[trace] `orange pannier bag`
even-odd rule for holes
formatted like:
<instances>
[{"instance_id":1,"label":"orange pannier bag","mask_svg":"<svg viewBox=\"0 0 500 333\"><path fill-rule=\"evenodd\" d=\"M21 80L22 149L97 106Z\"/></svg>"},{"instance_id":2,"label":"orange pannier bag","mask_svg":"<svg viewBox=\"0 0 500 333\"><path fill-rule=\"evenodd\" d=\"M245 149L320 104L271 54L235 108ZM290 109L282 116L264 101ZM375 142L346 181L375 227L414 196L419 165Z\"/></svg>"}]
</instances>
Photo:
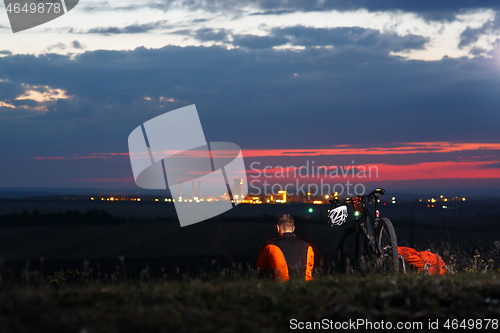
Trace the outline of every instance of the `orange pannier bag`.
<instances>
[{"instance_id":1,"label":"orange pannier bag","mask_svg":"<svg viewBox=\"0 0 500 333\"><path fill-rule=\"evenodd\" d=\"M424 251L418 251L412 248L408 247L398 247L398 253L410 267L417 269L420 272L427 272L431 275L445 275L446 271L446 266L444 261L440 256L435 254L428 250Z\"/></svg>"}]
</instances>

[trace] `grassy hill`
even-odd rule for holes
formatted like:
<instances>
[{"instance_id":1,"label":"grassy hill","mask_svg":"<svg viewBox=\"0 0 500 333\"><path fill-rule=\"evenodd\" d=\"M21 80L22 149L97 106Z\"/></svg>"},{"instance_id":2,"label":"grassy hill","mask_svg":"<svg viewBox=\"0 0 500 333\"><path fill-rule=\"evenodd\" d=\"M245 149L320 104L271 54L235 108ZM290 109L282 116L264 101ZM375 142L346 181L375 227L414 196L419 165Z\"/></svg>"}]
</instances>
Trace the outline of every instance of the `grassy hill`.
<instances>
[{"instance_id":1,"label":"grassy hill","mask_svg":"<svg viewBox=\"0 0 500 333\"><path fill-rule=\"evenodd\" d=\"M429 331L429 325L439 325L440 330L446 330L444 325L481 325L497 332L500 315L500 272L490 272L484 274L476 272L463 273L442 277L431 277L416 273L392 276L370 275L366 276L336 275L322 276L311 282L293 281L282 283L259 279L247 275L243 277L218 276L207 280L197 279L188 279L181 281L165 280L128 282L71 284L58 287L48 285L8 289L4 287L0 293L0 332L7 332L153 332L284 332L309 325L328 325L323 327L333 328L341 324L349 331L374 331L373 327L394 328L398 325L407 325L402 331L412 332ZM496 319L489 322L483 319Z\"/></svg>"}]
</instances>

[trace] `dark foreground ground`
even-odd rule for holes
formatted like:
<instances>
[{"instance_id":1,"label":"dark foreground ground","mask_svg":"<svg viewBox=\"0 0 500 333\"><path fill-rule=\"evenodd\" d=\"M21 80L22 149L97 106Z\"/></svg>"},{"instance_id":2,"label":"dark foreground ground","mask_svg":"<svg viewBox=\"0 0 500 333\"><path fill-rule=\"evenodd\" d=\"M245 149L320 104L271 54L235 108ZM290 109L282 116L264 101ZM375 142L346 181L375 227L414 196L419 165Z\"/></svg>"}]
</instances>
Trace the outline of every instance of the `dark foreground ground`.
<instances>
[{"instance_id":1,"label":"dark foreground ground","mask_svg":"<svg viewBox=\"0 0 500 333\"><path fill-rule=\"evenodd\" d=\"M478 272L462 273L444 277L431 277L416 273L392 276L369 275L364 277L342 274L323 276L311 282L293 281L282 283L258 279L250 276L230 277L219 276L208 280L188 279L181 281L164 280L135 282L93 283L6 288L0 291L0 332L107 332L285 332L302 328L320 328L333 331L368 331L429 332L458 330L463 331L498 331L500 316L500 272L483 273Z\"/></svg>"},{"instance_id":2,"label":"dark foreground ground","mask_svg":"<svg viewBox=\"0 0 500 333\"><path fill-rule=\"evenodd\" d=\"M463 205L456 210L430 209L419 204L394 205L384 209L384 214L393 220L400 245L409 245L421 250L429 248L442 256L455 273L444 277L431 277L416 273L387 276L372 274L365 276L325 271L321 264L322 256L335 246L344 229L354 222L348 221L345 226L331 230L322 217L328 207L315 206L312 214L308 213L309 205L263 205L259 208L240 206L215 219L182 228L172 215L176 212L159 205L99 204L56 202L9 202L0 203L0 332L280 332L318 327L334 331L343 327L350 331L398 331L417 332L486 329L497 331L500 318L500 210L496 201ZM274 236L275 215L291 212L296 218L297 235L313 243L317 251L315 281L308 283L297 281L282 284L256 277L254 264L263 240ZM397 330L398 322L404 329Z\"/></svg>"}]
</instances>

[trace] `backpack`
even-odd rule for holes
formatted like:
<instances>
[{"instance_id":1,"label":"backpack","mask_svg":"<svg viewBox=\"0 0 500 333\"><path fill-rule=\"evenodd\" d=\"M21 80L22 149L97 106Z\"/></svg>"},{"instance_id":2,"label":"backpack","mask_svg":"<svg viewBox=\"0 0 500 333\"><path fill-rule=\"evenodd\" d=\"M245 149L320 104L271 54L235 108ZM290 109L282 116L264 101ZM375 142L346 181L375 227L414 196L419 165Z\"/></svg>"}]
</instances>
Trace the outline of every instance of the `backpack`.
<instances>
[{"instance_id":1,"label":"backpack","mask_svg":"<svg viewBox=\"0 0 500 333\"><path fill-rule=\"evenodd\" d=\"M420 272L427 272L431 275L443 275L447 272L445 263L442 258L438 255L433 253L429 250L423 251L418 251L412 248L408 247L398 247L398 254L411 268L415 269Z\"/></svg>"}]
</instances>

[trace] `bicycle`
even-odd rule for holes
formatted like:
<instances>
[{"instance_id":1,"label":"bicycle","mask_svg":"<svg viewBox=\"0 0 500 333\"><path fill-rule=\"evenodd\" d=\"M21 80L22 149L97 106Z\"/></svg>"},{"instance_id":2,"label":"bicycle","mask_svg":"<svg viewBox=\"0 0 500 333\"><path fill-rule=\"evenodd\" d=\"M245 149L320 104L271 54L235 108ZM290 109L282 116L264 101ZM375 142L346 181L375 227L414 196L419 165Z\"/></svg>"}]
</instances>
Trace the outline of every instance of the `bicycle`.
<instances>
[{"instance_id":1,"label":"bicycle","mask_svg":"<svg viewBox=\"0 0 500 333\"><path fill-rule=\"evenodd\" d=\"M336 249L335 258L338 266L341 270L346 271L352 270L364 273L375 271L381 271L385 273L398 273L400 266L396 234L392 223L387 217L380 217L380 212L378 206L380 196L385 193L385 189L376 189L367 195L360 195L353 198L349 198L340 200L336 197L329 201L331 204L328 214L328 223L333 227L339 226L346 222L348 214L347 211L347 206L351 204L354 211L355 225L346 229L339 241ZM371 202L374 199L374 215L367 207L367 202Z\"/></svg>"}]
</instances>

